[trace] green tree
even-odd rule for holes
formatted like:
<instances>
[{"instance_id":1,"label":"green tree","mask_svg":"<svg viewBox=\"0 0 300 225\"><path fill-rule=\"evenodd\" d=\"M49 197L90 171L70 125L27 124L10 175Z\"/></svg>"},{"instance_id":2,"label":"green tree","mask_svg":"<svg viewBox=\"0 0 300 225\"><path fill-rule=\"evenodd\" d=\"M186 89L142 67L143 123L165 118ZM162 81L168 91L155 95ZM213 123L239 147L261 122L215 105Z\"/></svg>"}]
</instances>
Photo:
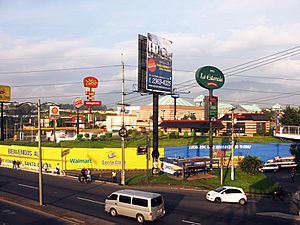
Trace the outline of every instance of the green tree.
<instances>
[{"instance_id":1,"label":"green tree","mask_svg":"<svg viewBox=\"0 0 300 225\"><path fill-rule=\"evenodd\" d=\"M188 138L188 132L186 131L184 131L184 138Z\"/></svg>"},{"instance_id":2,"label":"green tree","mask_svg":"<svg viewBox=\"0 0 300 225\"><path fill-rule=\"evenodd\" d=\"M136 139L137 135L136 131L134 129L131 134L131 137L134 141Z\"/></svg>"},{"instance_id":3,"label":"green tree","mask_svg":"<svg viewBox=\"0 0 300 225\"><path fill-rule=\"evenodd\" d=\"M163 136L163 131L161 130L159 130L158 135L159 138L162 138Z\"/></svg>"},{"instance_id":4,"label":"green tree","mask_svg":"<svg viewBox=\"0 0 300 225\"><path fill-rule=\"evenodd\" d=\"M77 140L81 141L83 137L83 134L78 134L76 138Z\"/></svg>"},{"instance_id":5,"label":"green tree","mask_svg":"<svg viewBox=\"0 0 300 225\"><path fill-rule=\"evenodd\" d=\"M300 108L293 108L289 106L288 105L284 111L283 110L283 115L280 121L283 125L293 125L300 126Z\"/></svg>"},{"instance_id":6,"label":"green tree","mask_svg":"<svg viewBox=\"0 0 300 225\"><path fill-rule=\"evenodd\" d=\"M262 163L262 162L258 157L254 156L247 156L243 158L243 159L240 163L240 169L245 172L252 175L259 173L259 168Z\"/></svg>"}]
</instances>

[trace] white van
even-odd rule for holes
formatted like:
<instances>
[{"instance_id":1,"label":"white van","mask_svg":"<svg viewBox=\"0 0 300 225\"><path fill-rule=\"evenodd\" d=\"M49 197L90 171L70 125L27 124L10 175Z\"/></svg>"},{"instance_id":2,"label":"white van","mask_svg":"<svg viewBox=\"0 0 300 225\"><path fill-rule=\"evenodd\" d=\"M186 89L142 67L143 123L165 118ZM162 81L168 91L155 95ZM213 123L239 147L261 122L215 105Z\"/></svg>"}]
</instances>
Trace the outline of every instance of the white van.
<instances>
[{"instance_id":1,"label":"white van","mask_svg":"<svg viewBox=\"0 0 300 225\"><path fill-rule=\"evenodd\" d=\"M110 213L113 216L122 215L130 217L136 218L139 223L143 223L145 221L152 221L161 217L165 215L164 202L163 198L160 194L156 193L142 191L132 190L126 189L128 190L122 190L114 192L106 198L105 203L105 211Z\"/></svg>"}]
</instances>

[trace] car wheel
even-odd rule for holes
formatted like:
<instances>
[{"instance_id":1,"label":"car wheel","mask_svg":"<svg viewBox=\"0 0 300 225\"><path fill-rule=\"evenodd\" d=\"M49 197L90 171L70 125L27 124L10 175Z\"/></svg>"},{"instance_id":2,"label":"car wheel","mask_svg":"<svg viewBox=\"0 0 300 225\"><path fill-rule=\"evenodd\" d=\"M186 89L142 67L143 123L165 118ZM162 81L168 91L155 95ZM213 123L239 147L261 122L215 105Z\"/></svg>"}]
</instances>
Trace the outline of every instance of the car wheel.
<instances>
[{"instance_id":1,"label":"car wheel","mask_svg":"<svg viewBox=\"0 0 300 225\"><path fill-rule=\"evenodd\" d=\"M274 172L278 172L277 171L275 168Z\"/></svg>"},{"instance_id":2,"label":"car wheel","mask_svg":"<svg viewBox=\"0 0 300 225\"><path fill-rule=\"evenodd\" d=\"M117 216L117 212L116 209L112 208L111 207L110 212L111 216L116 217Z\"/></svg>"},{"instance_id":3,"label":"car wheel","mask_svg":"<svg viewBox=\"0 0 300 225\"><path fill-rule=\"evenodd\" d=\"M239 200L239 204L241 205L245 205L246 204L246 200L242 198L242 199Z\"/></svg>"},{"instance_id":4,"label":"car wheel","mask_svg":"<svg viewBox=\"0 0 300 225\"><path fill-rule=\"evenodd\" d=\"M144 222L144 218L143 215L139 214L138 215L137 213L136 218L139 223L143 223Z\"/></svg>"},{"instance_id":5,"label":"car wheel","mask_svg":"<svg viewBox=\"0 0 300 225\"><path fill-rule=\"evenodd\" d=\"M221 201L221 200L218 196L217 199L216 197L214 201L218 203L222 202Z\"/></svg>"}]
</instances>

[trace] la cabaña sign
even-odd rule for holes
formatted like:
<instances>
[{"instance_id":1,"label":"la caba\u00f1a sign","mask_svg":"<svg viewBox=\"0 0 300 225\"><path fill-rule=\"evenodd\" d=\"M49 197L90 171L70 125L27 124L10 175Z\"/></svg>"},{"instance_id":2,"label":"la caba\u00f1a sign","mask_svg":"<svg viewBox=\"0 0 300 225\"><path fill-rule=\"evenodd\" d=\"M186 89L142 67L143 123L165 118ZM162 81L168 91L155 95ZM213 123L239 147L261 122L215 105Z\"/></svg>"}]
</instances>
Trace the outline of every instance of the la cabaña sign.
<instances>
[{"instance_id":1,"label":"la caba\u00f1a sign","mask_svg":"<svg viewBox=\"0 0 300 225\"><path fill-rule=\"evenodd\" d=\"M202 67L197 70L195 75L197 83L202 87L206 89L216 89L220 88L224 85L225 79L224 75L222 72L222 71L215 67L211 66L206 66Z\"/></svg>"}]
</instances>

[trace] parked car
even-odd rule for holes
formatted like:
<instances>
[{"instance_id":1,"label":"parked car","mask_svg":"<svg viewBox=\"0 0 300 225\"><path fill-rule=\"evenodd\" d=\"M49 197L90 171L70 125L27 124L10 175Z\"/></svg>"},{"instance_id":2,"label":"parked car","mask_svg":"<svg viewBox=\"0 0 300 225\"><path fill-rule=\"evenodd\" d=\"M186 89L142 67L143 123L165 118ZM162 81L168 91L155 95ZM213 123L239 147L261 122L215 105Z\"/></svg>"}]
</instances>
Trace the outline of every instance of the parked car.
<instances>
[{"instance_id":1,"label":"parked car","mask_svg":"<svg viewBox=\"0 0 300 225\"><path fill-rule=\"evenodd\" d=\"M136 218L139 223L143 223L145 221L153 221L165 215L164 200L161 194L155 193L142 191L132 190L126 189L128 190L121 190L114 192L106 198L105 203L105 211L110 213L113 216L121 215Z\"/></svg>"},{"instance_id":2,"label":"parked car","mask_svg":"<svg viewBox=\"0 0 300 225\"><path fill-rule=\"evenodd\" d=\"M242 188L235 187L229 186L223 186L211 191L209 191L206 195L206 199L210 201L219 202L227 202L238 203L242 205L246 204L247 202L247 197Z\"/></svg>"},{"instance_id":3,"label":"parked car","mask_svg":"<svg viewBox=\"0 0 300 225\"><path fill-rule=\"evenodd\" d=\"M259 167L259 171L261 172L272 171L276 172L280 169L279 168L278 164L274 163L270 164L264 164L263 166Z\"/></svg>"}]
</instances>

